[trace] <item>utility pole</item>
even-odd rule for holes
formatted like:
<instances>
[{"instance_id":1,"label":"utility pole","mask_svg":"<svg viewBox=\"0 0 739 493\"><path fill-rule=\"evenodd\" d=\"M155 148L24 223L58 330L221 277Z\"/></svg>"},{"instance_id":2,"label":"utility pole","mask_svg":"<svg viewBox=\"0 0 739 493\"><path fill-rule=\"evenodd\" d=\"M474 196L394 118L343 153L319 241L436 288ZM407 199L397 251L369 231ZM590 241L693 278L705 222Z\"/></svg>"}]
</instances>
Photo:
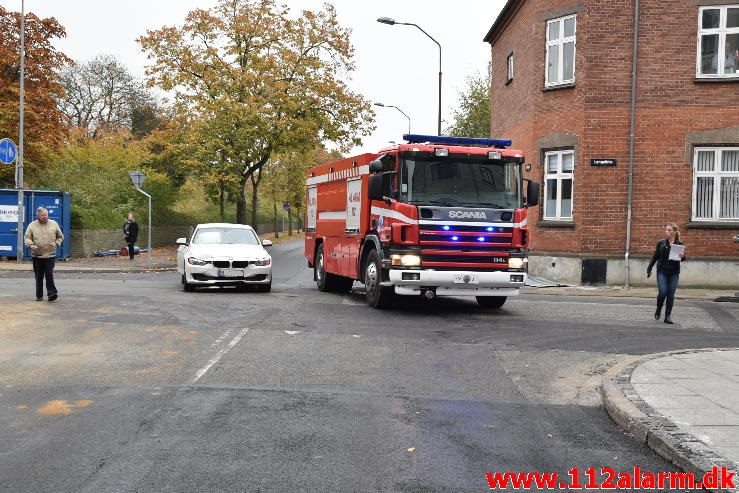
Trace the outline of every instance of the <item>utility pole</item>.
<instances>
[{"instance_id":1,"label":"utility pole","mask_svg":"<svg viewBox=\"0 0 739 493\"><path fill-rule=\"evenodd\" d=\"M24 0L20 3L22 4L20 22L20 109L19 132L19 147L17 160L16 181L16 186L18 193L18 226L16 259L17 264L21 264L23 260L24 242L24 194L23 171L24 141L24 88L25 66L25 27Z\"/></svg>"}]
</instances>

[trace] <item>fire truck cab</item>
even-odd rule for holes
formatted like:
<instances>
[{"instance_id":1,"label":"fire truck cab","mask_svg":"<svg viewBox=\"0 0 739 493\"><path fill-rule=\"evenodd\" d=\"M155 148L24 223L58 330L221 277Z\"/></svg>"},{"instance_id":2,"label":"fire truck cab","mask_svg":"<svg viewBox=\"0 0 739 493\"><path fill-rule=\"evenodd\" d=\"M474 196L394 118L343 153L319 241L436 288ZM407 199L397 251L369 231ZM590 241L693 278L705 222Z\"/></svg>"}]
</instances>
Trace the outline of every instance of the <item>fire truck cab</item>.
<instances>
[{"instance_id":1,"label":"fire truck cab","mask_svg":"<svg viewBox=\"0 0 739 493\"><path fill-rule=\"evenodd\" d=\"M376 154L364 154L320 165L308 170L305 233L305 255L320 291L350 291L355 280L365 283L367 303L374 308L389 307L395 298L404 295L419 295L431 300L438 296L475 296L481 307L500 308L509 296L517 295L526 280L528 234L526 207L538 204L539 185L522 177L523 152L509 149L511 142L505 140L416 135L403 135L405 143L386 148Z\"/></svg>"}]
</instances>

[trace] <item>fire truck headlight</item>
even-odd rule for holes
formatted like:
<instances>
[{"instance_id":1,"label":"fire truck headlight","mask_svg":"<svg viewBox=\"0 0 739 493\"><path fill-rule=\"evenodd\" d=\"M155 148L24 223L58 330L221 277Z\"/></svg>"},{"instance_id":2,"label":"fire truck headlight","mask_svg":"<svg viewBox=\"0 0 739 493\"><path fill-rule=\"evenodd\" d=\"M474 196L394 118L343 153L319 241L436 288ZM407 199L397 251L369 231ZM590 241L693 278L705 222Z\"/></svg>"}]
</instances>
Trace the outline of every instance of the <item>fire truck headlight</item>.
<instances>
[{"instance_id":1,"label":"fire truck headlight","mask_svg":"<svg viewBox=\"0 0 739 493\"><path fill-rule=\"evenodd\" d=\"M392 254L390 257L392 266L417 267L421 265L421 259L419 255L413 254Z\"/></svg>"},{"instance_id":2,"label":"fire truck headlight","mask_svg":"<svg viewBox=\"0 0 739 493\"><path fill-rule=\"evenodd\" d=\"M508 260L508 267L511 269L523 269L525 264L528 260L524 258L514 257L510 257Z\"/></svg>"}]
</instances>

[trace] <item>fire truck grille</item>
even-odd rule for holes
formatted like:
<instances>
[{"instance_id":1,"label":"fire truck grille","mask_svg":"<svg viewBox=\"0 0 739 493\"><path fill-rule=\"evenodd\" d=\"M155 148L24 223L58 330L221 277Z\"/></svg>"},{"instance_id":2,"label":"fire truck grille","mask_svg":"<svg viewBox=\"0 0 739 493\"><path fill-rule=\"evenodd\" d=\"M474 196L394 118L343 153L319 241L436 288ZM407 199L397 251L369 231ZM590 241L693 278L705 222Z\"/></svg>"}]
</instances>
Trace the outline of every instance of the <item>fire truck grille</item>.
<instances>
[{"instance_id":1,"label":"fire truck grille","mask_svg":"<svg viewBox=\"0 0 739 493\"><path fill-rule=\"evenodd\" d=\"M420 240L422 245L426 242L430 242L435 243L442 242L447 244L460 243L491 244L501 245L510 245L511 241L511 235L509 234L505 236L495 236L487 234L464 235L444 232L444 234L426 234L422 231L420 235Z\"/></svg>"},{"instance_id":2,"label":"fire truck grille","mask_svg":"<svg viewBox=\"0 0 739 493\"><path fill-rule=\"evenodd\" d=\"M472 270L487 271L507 268L509 253L506 251L492 250L488 248L460 248L456 246L448 245L450 246L430 246L426 248L422 248L421 254L422 264L422 268L426 268L440 270Z\"/></svg>"},{"instance_id":3,"label":"fire truck grille","mask_svg":"<svg viewBox=\"0 0 739 493\"><path fill-rule=\"evenodd\" d=\"M446 233L449 232L467 232L490 233L512 233L513 229L512 227L491 226L472 226L454 225L452 226L441 224L423 224L421 227L423 231L437 231Z\"/></svg>"},{"instance_id":4,"label":"fire truck grille","mask_svg":"<svg viewBox=\"0 0 739 493\"><path fill-rule=\"evenodd\" d=\"M507 265L507 253L505 256L501 255L493 255L481 257L477 256L474 257L458 255L429 255L425 254L421 257L423 262L471 263L475 263L479 264L481 263L493 265L496 264L503 264Z\"/></svg>"}]
</instances>

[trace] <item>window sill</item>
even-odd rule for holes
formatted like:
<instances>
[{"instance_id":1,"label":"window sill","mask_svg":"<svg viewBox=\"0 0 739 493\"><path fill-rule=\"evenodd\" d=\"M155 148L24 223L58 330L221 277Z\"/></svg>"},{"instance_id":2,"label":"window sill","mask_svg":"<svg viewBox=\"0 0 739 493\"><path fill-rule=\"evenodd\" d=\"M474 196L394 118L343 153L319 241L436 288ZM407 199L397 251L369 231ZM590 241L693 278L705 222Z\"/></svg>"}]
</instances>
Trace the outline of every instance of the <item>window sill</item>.
<instances>
[{"instance_id":1,"label":"window sill","mask_svg":"<svg viewBox=\"0 0 739 493\"><path fill-rule=\"evenodd\" d=\"M574 83L576 82L569 82L571 83L566 83L555 85L550 86L546 86L541 89L543 93L544 92L552 91L561 89L574 88L576 84Z\"/></svg>"},{"instance_id":2,"label":"window sill","mask_svg":"<svg viewBox=\"0 0 739 493\"><path fill-rule=\"evenodd\" d=\"M705 83L735 83L739 82L739 76L733 76L731 77L698 77L694 79L694 83L700 84Z\"/></svg>"},{"instance_id":3,"label":"window sill","mask_svg":"<svg viewBox=\"0 0 739 493\"><path fill-rule=\"evenodd\" d=\"M564 228L574 228L575 225L573 221L569 220L558 221L554 220L543 220L538 223L537 226L540 227Z\"/></svg>"},{"instance_id":4,"label":"window sill","mask_svg":"<svg viewBox=\"0 0 739 493\"><path fill-rule=\"evenodd\" d=\"M725 229L734 230L739 229L739 221L726 222L720 221L691 221L686 224L686 228L692 229L696 229L700 228L705 229Z\"/></svg>"}]
</instances>

